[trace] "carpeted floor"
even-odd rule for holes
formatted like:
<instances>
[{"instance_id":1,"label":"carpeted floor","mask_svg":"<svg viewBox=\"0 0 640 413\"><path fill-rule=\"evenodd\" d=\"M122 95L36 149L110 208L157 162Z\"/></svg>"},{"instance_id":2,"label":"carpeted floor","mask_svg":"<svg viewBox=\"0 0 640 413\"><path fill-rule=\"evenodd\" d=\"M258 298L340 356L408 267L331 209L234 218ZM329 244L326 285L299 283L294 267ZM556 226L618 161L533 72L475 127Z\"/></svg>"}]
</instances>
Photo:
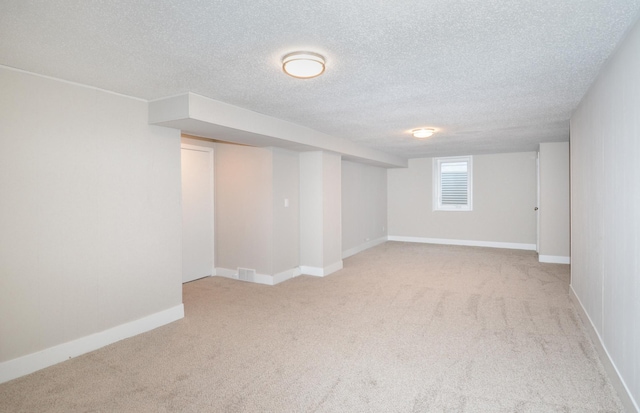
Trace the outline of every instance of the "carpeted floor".
<instances>
[{"instance_id":1,"label":"carpeted floor","mask_svg":"<svg viewBox=\"0 0 640 413\"><path fill-rule=\"evenodd\" d=\"M1 385L0 412L546 412L619 412L623 411L568 296L569 265L539 264L534 252L496 249L388 242L345 260L345 269L324 278L301 276L276 286L264 286L215 277L184 284L185 319Z\"/></svg>"}]
</instances>

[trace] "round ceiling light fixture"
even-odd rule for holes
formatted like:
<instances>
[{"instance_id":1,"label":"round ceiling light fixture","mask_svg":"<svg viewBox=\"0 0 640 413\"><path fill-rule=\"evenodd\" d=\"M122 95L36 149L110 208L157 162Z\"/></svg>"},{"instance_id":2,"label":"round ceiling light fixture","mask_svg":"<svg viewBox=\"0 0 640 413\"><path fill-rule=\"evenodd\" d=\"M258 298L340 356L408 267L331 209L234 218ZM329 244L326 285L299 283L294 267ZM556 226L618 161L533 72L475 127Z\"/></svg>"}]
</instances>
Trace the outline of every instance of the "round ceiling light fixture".
<instances>
[{"instance_id":1,"label":"round ceiling light fixture","mask_svg":"<svg viewBox=\"0 0 640 413\"><path fill-rule=\"evenodd\" d=\"M309 79L321 75L325 69L325 62L324 57L316 53L310 52L294 52L286 55L282 61L282 68L285 73L293 77L304 79Z\"/></svg>"},{"instance_id":2,"label":"round ceiling light fixture","mask_svg":"<svg viewBox=\"0 0 640 413\"><path fill-rule=\"evenodd\" d=\"M416 138L422 139L425 138L432 136L435 132L435 130L434 129L426 128L418 128L420 129L415 129L411 131L412 135Z\"/></svg>"}]
</instances>

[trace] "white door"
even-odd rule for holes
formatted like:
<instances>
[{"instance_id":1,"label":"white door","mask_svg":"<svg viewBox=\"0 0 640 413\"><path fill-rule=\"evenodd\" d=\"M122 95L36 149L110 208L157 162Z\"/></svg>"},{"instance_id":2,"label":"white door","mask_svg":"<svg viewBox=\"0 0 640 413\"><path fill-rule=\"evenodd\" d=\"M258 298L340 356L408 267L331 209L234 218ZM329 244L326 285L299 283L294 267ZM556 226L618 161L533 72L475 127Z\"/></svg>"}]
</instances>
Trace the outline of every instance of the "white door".
<instances>
[{"instance_id":1,"label":"white door","mask_svg":"<svg viewBox=\"0 0 640 413\"><path fill-rule=\"evenodd\" d=\"M539 157L540 153L537 151L536 164L536 168L537 190L536 205L534 209L536 217L536 252L539 253L540 235L540 214L539 210L540 202L540 161Z\"/></svg>"},{"instance_id":2,"label":"white door","mask_svg":"<svg viewBox=\"0 0 640 413\"><path fill-rule=\"evenodd\" d=\"M187 282L214 274L214 236L213 169L213 149L209 148L183 144L181 148L182 198L182 282Z\"/></svg>"}]
</instances>

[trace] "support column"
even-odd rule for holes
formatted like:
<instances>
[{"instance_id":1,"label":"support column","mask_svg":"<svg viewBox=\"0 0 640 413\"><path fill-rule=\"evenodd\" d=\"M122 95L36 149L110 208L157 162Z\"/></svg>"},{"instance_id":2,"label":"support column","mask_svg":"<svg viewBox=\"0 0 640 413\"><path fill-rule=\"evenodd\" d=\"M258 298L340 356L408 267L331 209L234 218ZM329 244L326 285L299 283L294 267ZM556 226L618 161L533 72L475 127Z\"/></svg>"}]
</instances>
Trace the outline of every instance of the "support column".
<instances>
[{"instance_id":1,"label":"support column","mask_svg":"<svg viewBox=\"0 0 640 413\"><path fill-rule=\"evenodd\" d=\"M318 276L324 276L342 269L341 202L341 156L333 153L316 151L300 153L300 267L303 274Z\"/></svg>"}]
</instances>

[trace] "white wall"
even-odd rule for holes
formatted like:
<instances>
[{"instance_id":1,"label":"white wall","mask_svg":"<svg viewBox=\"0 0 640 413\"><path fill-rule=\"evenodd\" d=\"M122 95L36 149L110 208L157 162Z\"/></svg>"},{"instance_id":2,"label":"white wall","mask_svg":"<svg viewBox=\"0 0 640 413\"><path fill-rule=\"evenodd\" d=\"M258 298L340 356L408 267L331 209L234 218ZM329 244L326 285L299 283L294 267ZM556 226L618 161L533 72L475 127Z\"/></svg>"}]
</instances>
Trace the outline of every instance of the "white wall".
<instances>
[{"instance_id":1,"label":"white wall","mask_svg":"<svg viewBox=\"0 0 640 413\"><path fill-rule=\"evenodd\" d=\"M152 101L149 105L151 124L182 130L186 134L221 139L238 144L260 147L304 148L303 151L313 149L327 153L341 154L381 166L406 167L407 163L404 158L360 145L350 140L333 136L299 125L189 92L184 94Z\"/></svg>"},{"instance_id":2,"label":"white wall","mask_svg":"<svg viewBox=\"0 0 640 413\"><path fill-rule=\"evenodd\" d=\"M322 175L323 171L322 156L322 152L304 152L300 154L300 265L318 268L323 268L322 250L323 246L323 225L322 216L323 206Z\"/></svg>"},{"instance_id":3,"label":"white wall","mask_svg":"<svg viewBox=\"0 0 640 413\"><path fill-rule=\"evenodd\" d=\"M636 25L604 67L573 115L571 121L571 234L572 288L589 318L602 344L638 407L640 398L640 137L640 23Z\"/></svg>"},{"instance_id":4,"label":"white wall","mask_svg":"<svg viewBox=\"0 0 640 413\"><path fill-rule=\"evenodd\" d=\"M181 307L180 131L148 125L146 102L60 81L0 68L0 272L0 362L14 359L113 328L159 312ZM6 370L21 367L14 363L0 365L0 376L7 377L13 373ZM94 337L95 344L108 344ZM59 361L55 357L42 363Z\"/></svg>"},{"instance_id":5,"label":"white wall","mask_svg":"<svg viewBox=\"0 0 640 413\"><path fill-rule=\"evenodd\" d=\"M217 144L215 150L215 189L216 267L235 270L239 267L253 269L262 274L271 275L273 266L272 242L273 226L273 174L272 165L273 159L271 150L267 148L260 148L229 144Z\"/></svg>"},{"instance_id":6,"label":"white wall","mask_svg":"<svg viewBox=\"0 0 640 413\"><path fill-rule=\"evenodd\" d=\"M540 174L540 202L539 206L540 234L538 246L540 261L544 262L569 263L570 249L570 201L569 178L569 142L555 142L553 143L541 143L539 152Z\"/></svg>"},{"instance_id":7,"label":"white wall","mask_svg":"<svg viewBox=\"0 0 640 413\"><path fill-rule=\"evenodd\" d=\"M341 156L333 153L315 151L300 153L300 262L302 273L322 276L327 275L342 268L342 250L341 191Z\"/></svg>"},{"instance_id":8,"label":"white wall","mask_svg":"<svg viewBox=\"0 0 640 413\"><path fill-rule=\"evenodd\" d=\"M299 153L277 148L272 148L273 160L273 210L274 230L272 235L273 255L273 266L272 273L277 274L299 266L299 255L300 235L299 214L300 168ZM285 207L284 199L288 199L288 207Z\"/></svg>"},{"instance_id":9,"label":"white wall","mask_svg":"<svg viewBox=\"0 0 640 413\"><path fill-rule=\"evenodd\" d=\"M432 196L432 158L410 159L408 169L388 169L388 232L391 239L395 237L407 237L419 239L470 241L508 247L530 249L535 248L536 236L536 220L535 215L537 178L536 177L536 154L532 152L486 155L473 156L473 211L468 212L450 211L433 211Z\"/></svg>"},{"instance_id":10,"label":"white wall","mask_svg":"<svg viewBox=\"0 0 640 413\"><path fill-rule=\"evenodd\" d=\"M342 243L341 186L342 173L341 170L341 155L326 152L322 152L323 170L322 184L323 192L323 265L325 268L339 264L342 269Z\"/></svg>"},{"instance_id":11,"label":"white wall","mask_svg":"<svg viewBox=\"0 0 640 413\"><path fill-rule=\"evenodd\" d=\"M261 148L217 142L208 139L184 136L181 141L188 144L214 148L215 160L215 223L216 267L222 269L236 271L238 267L253 269L259 274L273 275L299 267L299 153L279 148ZM288 199L288 207L284 206L284 198Z\"/></svg>"},{"instance_id":12,"label":"white wall","mask_svg":"<svg viewBox=\"0 0 640 413\"><path fill-rule=\"evenodd\" d=\"M348 161L342 161L342 242L343 258L356 253L386 238L387 216L387 169Z\"/></svg>"}]
</instances>

